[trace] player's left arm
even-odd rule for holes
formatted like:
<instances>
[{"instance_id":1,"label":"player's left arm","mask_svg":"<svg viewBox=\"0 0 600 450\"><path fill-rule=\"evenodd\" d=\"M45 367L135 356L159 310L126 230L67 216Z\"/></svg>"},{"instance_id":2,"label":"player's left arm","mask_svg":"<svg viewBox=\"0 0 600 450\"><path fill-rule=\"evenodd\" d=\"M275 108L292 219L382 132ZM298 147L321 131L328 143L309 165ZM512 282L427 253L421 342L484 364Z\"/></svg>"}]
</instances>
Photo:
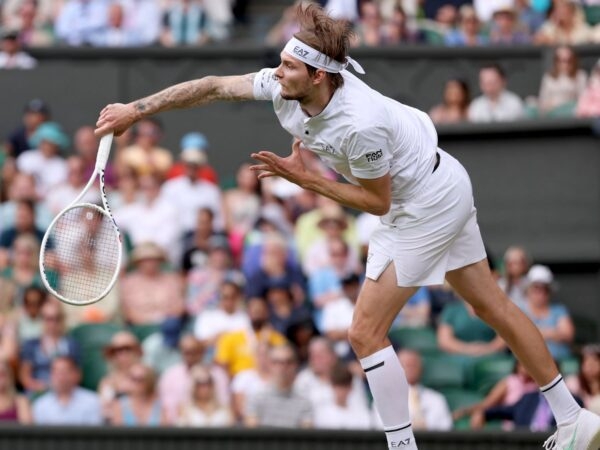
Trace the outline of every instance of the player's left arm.
<instances>
[{"instance_id":1,"label":"player's left arm","mask_svg":"<svg viewBox=\"0 0 600 450\"><path fill-rule=\"evenodd\" d=\"M302 187L332 199L345 206L367 212L376 215L383 215L388 212L391 202L391 178L389 172L382 176L371 179L357 178L358 185L343 183L327 179L306 169L301 156L300 147L300 141L296 140L292 147L292 154L285 158L280 157L270 152L262 151L251 155L263 164L252 166L253 170L259 172L259 178L265 178L273 176L280 176Z\"/></svg>"}]
</instances>

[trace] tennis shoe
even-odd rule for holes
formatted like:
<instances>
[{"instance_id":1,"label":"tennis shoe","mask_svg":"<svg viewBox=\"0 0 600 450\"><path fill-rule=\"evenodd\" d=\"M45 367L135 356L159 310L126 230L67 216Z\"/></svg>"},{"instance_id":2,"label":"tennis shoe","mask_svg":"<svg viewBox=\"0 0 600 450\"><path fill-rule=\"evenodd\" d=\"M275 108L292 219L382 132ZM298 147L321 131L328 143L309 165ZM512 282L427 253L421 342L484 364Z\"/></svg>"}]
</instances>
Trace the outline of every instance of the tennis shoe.
<instances>
[{"instance_id":1,"label":"tennis shoe","mask_svg":"<svg viewBox=\"0 0 600 450\"><path fill-rule=\"evenodd\" d=\"M545 442L543 448L546 450L600 450L600 416L597 415L585 409L581 409L575 421L558 427L557 431Z\"/></svg>"}]
</instances>

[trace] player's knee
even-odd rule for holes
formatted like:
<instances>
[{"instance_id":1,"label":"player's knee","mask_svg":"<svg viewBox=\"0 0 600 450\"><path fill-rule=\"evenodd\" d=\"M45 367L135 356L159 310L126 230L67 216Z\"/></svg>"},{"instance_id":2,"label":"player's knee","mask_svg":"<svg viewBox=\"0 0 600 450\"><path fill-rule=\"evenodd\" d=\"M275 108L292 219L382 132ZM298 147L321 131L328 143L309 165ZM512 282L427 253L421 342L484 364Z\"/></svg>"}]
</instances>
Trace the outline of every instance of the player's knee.
<instances>
[{"instance_id":1,"label":"player's knee","mask_svg":"<svg viewBox=\"0 0 600 450\"><path fill-rule=\"evenodd\" d=\"M360 358L367 356L382 348L382 344L385 340L387 335L385 331L379 332L376 327L372 326L364 321L358 320L354 320L348 331L348 339L356 355Z\"/></svg>"}]
</instances>

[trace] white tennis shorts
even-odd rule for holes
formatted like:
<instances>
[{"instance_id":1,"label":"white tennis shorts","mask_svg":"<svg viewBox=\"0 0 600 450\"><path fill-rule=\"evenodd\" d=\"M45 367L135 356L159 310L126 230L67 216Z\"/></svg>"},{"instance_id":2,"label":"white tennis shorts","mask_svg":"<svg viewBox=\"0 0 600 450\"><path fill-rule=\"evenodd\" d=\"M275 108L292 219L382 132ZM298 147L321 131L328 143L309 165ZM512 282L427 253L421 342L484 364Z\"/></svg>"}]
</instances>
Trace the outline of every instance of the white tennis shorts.
<instances>
[{"instance_id":1,"label":"white tennis shorts","mask_svg":"<svg viewBox=\"0 0 600 450\"><path fill-rule=\"evenodd\" d=\"M465 169L457 160L447 153L438 149L440 156L440 164L424 183L423 188L410 198L394 216L393 225L383 223L371 234L366 270L367 279L377 280L390 263L394 264L398 286L408 287L417 286L438 285L443 283L446 272L480 261L487 256L476 218L471 182Z\"/></svg>"}]
</instances>

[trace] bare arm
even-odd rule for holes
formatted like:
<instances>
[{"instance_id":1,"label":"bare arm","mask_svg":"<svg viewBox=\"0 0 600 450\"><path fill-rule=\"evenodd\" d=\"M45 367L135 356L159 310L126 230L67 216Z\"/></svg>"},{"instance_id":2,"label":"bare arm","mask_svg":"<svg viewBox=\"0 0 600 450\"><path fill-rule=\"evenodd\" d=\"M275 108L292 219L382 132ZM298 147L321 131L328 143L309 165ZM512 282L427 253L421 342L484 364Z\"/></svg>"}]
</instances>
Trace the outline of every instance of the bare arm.
<instances>
[{"instance_id":1,"label":"bare arm","mask_svg":"<svg viewBox=\"0 0 600 450\"><path fill-rule=\"evenodd\" d=\"M255 73L245 75L220 77L210 76L174 85L154 94L127 104L109 104L101 112L96 125L96 135L103 135L112 130L118 135L142 118L161 112L176 109L181 109L199 106L217 101L241 101L254 99L253 86Z\"/></svg>"}]
</instances>

